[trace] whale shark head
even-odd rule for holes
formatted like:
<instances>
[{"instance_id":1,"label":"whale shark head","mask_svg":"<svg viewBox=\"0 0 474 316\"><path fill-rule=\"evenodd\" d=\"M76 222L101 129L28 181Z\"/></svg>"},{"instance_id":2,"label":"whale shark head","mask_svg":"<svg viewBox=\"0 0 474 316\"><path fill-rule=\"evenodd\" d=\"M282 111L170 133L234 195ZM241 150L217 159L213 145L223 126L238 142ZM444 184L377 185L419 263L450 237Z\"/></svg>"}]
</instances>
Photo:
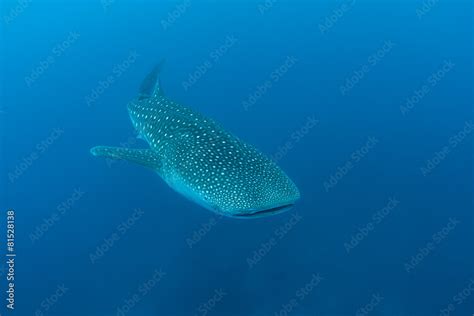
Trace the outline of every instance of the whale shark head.
<instances>
[{"instance_id":1,"label":"whale shark head","mask_svg":"<svg viewBox=\"0 0 474 316\"><path fill-rule=\"evenodd\" d=\"M247 208L238 209L240 208L233 209L228 213L231 217L246 218L252 218L268 216L278 214L292 209L295 204L300 197L300 193L296 187L289 187L285 188L283 186L279 189L274 189L270 194L266 193L262 193L255 196L250 195L251 202ZM264 192L268 189L268 185L258 187L253 187L257 191ZM275 185L276 183L271 184Z\"/></svg>"},{"instance_id":2,"label":"whale shark head","mask_svg":"<svg viewBox=\"0 0 474 316\"><path fill-rule=\"evenodd\" d=\"M290 178L270 159L253 147L228 132L212 120L165 97L158 82L158 72L161 67L156 67L144 81L138 97L128 104L128 111L133 125L140 135L151 146L147 150L113 149L101 147L93 148L93 154L116 159L126 159L152 168L161 176L168 185L191 200L221 215L238 218L253 218L277 214L291 209L300 197L299 190Z\"/></svg>"}]
</instances>

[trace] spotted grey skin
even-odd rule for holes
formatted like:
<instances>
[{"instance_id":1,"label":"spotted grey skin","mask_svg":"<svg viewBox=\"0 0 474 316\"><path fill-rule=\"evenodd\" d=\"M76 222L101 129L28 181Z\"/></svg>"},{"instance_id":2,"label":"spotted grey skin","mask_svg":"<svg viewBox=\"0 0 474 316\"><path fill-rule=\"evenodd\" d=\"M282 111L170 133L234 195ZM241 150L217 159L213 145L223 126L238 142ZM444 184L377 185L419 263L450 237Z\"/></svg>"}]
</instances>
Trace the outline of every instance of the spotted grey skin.
<instances>
[{"instance_id":1,"label":"spotted grey skin","mask_svg":"<svg viewBox=\"0 0 474 316\"><path fill-rule=\"evenodd\" d=\"M170 100L164 96L157 82L159 67L147 77L142 85L141 94L127 106L133 125L140 135L149 144L150 149L133 149L106 147L96 147L91 150L92 155L127 160L144 165L153 169L174 189L188 198L221 215L244 218L265 216L283 212L291 208L300 197L298 189L289 177L271 160L257 150L226 131L214 121L190 109ZM155 85L153 89L149 89L151 84Z\"/></svg>"}]
</instances>

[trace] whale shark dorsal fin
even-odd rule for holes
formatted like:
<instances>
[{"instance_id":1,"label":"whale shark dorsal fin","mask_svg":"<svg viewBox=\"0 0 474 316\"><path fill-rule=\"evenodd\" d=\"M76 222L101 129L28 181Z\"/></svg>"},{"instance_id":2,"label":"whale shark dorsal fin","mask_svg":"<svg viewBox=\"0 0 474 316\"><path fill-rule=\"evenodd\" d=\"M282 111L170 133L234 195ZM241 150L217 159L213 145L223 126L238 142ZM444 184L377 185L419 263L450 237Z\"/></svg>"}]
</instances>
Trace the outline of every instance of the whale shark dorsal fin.
<instances>
[{"instance_id":1,"label":"whale shark dorsal fin","mask_svg":"<svg viewBox=\"0 0 474 316\"><path fill-rule=\"evenodd\" d=\"M160 74L162 69L165 62L163 59L159 64L157 64L147 76L143 80L139 90L139 95L138 99L141 100L146 99L151 97L155 97L164 96L162 88L160 82Z\"/></svg>"},{"instance_id":2,"label":"whale shark dorsal fin","mask_svg":"<svg viewBox=\"0 0 474 316\"><path fill-rule=\"evenodd\" d=\"M135 149L116 147L98 146L91 149L91 154L94 156L98 156L116 160L124 160L128 161L159 171L161 168L161 160L157 153L152 150L148 149Z\"/></svg>"}]
</instances>

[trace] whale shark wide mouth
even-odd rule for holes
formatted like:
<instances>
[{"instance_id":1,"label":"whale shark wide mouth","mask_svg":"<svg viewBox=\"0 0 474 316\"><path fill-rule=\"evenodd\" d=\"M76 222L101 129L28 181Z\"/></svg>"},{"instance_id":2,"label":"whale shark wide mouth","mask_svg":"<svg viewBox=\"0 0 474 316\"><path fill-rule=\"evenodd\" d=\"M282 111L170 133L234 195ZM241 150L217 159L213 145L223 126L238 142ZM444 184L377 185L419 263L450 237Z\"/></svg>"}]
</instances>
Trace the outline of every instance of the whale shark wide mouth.
<instances>
[{"instance_id":1,"label":"whale shark wide mouth","mask_svg":"<svg viewBox=\"0 0 474 316\"><path fill-rule=\"evenodd\" d=\"M237 214L234 216L241 218L247 218L258 217L267 216L283 212L284 211L291 209L294 205L294 203L290 203L292 204L287 204L272 208L264 209L253 212L247 213Z\"/></svg>"}]
</instances>

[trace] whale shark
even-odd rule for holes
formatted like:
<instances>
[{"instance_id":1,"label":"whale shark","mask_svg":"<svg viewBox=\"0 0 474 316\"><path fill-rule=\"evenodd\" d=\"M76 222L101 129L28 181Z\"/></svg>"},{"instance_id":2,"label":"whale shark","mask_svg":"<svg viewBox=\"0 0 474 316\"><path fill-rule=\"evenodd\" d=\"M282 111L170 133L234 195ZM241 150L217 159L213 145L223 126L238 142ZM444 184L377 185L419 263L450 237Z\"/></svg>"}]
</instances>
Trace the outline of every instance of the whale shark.
<instances>
[{"instance_id":1,"label":"whale shark","mask_svg":"<svg viewBox=\"0 0 474 316\"><path fill-rule=\"evenodd\" d=\"M236 218L254 218L278 214L291 209L300 198L300 192L295 184L276 163L255 148L228 132L213 120L189 108L174 102L164 95L160 82L162 63L154 68L143 80L137 97L128 103L128 114L139 136L147 142L149 149L135 149L118 147L98 146L91 149L91 155L113 159L129 161L152 169L174 190L207 209L224 216Z\"/></svg>"}]
</instances>

